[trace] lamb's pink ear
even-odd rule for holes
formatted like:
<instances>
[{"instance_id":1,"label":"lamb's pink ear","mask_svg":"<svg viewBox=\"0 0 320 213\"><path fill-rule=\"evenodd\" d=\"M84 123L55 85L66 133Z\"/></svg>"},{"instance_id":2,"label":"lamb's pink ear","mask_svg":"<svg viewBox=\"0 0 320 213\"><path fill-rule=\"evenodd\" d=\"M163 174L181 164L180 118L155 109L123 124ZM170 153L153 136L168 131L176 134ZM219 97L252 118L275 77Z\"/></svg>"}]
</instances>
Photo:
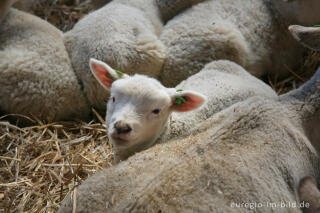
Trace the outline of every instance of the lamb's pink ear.
<instances>
[{"instance_id":1,"label":"lamb's pink ear","mask_svg":"<svg viewBox=\"0 0 320 213\"><path fill-rule=\"evenodd\" d=\"M101 61L91 58L89 63L90 69L94 76L103 87L108 90L110 89L113 82L118 79L127 77L129 76L119 71L117 71L115 70L105 63Z\"/></svg>"},{"instance_id":2,"label":"lamb's pink ear","mask_svg":"<svg viewBox=\"0 0 320 213\"><path fill-rule=\"evenodd\" d=\"M185 91L177 90L173 96L172 97L172 107L171 107L173 111L181 112L185 112L194 110L202 106L206 101L206 97L203 95L199 93L192 91Z\"/></svg>"}]
</instances>

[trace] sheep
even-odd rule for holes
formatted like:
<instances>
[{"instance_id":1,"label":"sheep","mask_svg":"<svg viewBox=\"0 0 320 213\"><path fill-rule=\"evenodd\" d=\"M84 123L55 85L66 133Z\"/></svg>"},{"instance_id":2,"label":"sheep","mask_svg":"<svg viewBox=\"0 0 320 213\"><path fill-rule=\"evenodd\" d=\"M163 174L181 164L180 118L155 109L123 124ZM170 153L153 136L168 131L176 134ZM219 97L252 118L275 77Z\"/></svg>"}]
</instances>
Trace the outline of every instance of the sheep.
<instances>
[{"instance_id":1,"label":"sheep","mask_svg":"<svg viewBox=\"0 0 320 213\"><path fill-rule=\"evenodd\" d=\"M285 2L277 0L250 0L246 1L238 0L209 0L198 4L171 19L164 27L160 37L160 39L167 48L167 58L160 76L160 80L167 86L174 86L191 75L201 70L204 65L212 60L223 59L231 60L241 65L252 74L260 78L270 73L281 78L287 74L288 67L294 69L301 65L302 61L302 54L304 50L295 40L291 38L287 30L288 24L314 23L312 24L320 23L320 15L317 11L320 9L319 0L313 0L307 1L305 0L297 1L299 7L292 7L291 5L296 3ZM291 19L291 14L286 14L287 8L293 9L291 11L298 14L298 20ZM302 11L300 5L306 5Z\"/></svg>"},{"instance_id":2,"label":"sheep","mask_svg":"<svg viewBox=\"0 0 320 213\"><path fill-rule=\"evenodd\" d=\"M175 88L165 88L158 80L142 75L134 75L129 77L127 74L119 74L107 64L101 61L94 59L90 59L90 65L91 71L98 81L105 89L111 93L107 106L106 121L109 125L108 132L109 139L113 144L115 152L115 161L118 162L126 159L135 153L148 148L157 143L163 143L171 138L186 134L195 125L206 119L215 113L234 103L252 96L257 95L269 97L276 97L275 92L271 88L261 81L252 76L237 64L227 61L219 61L210 63L200 72L180 84ZM207 96L207 102L204 107L196 111L192 111L198 108L204 104ZM176 100L179 102L181 98L184 98L181 103L176 104Z\"/></svg>"},{"instance_id":3,"label":"sheep","mask_svg":"<svg viewBox=\"0 0 320 213\"><path fill-rule=\"evenodd\" d=\"M250 212L263 213L268 212L283 213L296 213L301 212L296 190L299 180L306 175L310 176L319 177L319 156L312 144L317 142L318 138L314 137L319 126L320 89L320 68L312 79L298 89L278 97L270 98L255 96L234 104L210 117L199 126L195 126L192 134L162 144L158 144L145 151L138 153L127 160L95 174L86 180L64 199L58 213L77 212L205 212L226 213ZM313 132L308 130L310 123L315 128Z\"/></svg>"},{"instance_id":4,"label":"sheep","mask_svg":"<svg viewBox=\"0 0 320 213\"><path fill-rule=\"evenodd\" d=\"M114 0L102 8L88 15L79 21L70 32L65 33L64 37L65 43L75 71L83 85L84 91L89 102L101 114L105 113L105 105L104 103L108 96L100 85L96 81L91 74L87 61L92 57L106 62L112 66L129 74L138 73L154 77L158 76L162 68L165 58L165 47L158 38L163 26L163 17L167 18L177 13L186 7L201 0L185 0L175 4L168 9L163 5L171 2L172 0L161 1L153 0L137 0L133 1L129 0Z\"/></svg>"},{"instance_id":5,"label":"sheep","mask_svg":"<svg viewBox=\"0 0 320 213\"><path fill-rule=\"evenodd\" d=\"M55 28L55 27L39 18L12 8L9 12L7 16L0 25L0 107L3 112L28 115L33 115L42 120L52 121L61 120L67 120L75 118L83 119L87 119L90 109L76 76L73 71L69 57L64 46L62 32Z\"/></svg>"}]
</instances>

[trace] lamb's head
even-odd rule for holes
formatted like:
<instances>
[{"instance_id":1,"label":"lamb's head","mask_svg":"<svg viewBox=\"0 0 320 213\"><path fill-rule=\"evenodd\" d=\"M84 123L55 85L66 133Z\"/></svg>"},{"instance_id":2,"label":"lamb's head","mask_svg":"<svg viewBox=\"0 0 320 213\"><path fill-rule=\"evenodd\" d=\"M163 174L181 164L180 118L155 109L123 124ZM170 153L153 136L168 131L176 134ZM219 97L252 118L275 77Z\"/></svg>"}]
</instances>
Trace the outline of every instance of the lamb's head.
<instances>
[{"instance_id":1,"label":"lamb's head","mask_svg":"<svg viewBox=\"0 0 320 213\"><path fill-rule=\"evenodd\" d=\"M108 135L115 148L116 154L122 160L135 153L152 146L164 130L170 114L174 111L179 112L187 112L198 108L204 103L206 98L201 94L191 91L180 91L173 88L166 88L158 80L142 75L137 75L129 76L113 69L102 61L90 59L90 67L93 74L100 83L106 90L110 90L110 97L107 106L106 120L109 126Z\"/></svg>"}]
</instances>

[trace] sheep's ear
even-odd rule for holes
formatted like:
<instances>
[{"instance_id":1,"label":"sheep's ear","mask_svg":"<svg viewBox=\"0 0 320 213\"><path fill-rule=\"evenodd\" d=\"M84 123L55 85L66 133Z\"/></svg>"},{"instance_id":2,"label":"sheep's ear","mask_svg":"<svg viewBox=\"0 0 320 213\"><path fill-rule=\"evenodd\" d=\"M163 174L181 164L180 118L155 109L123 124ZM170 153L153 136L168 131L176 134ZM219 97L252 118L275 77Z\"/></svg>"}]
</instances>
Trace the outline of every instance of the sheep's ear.
<instances>
[{"instance_id":1,"label":"sheep's ear","mask_svg":"<svg viewBox=\"0 0 320 213\"><path fill-rule=\"evenodd\" d=\"M291 25L290 27L289 25L289 30L295 39L301 43L301 44L310 49L318 51L320 50L320 28L319 26L313 27L305 27L297 25Z\"/></svg>"},{"instance_id":2,"label":"sheep's ear","mask_svg":"<svg viewBox=\"0 0 320 213\"><path fill-rule=\"evenodd\" d=\"M91 58L89 64L91 71L92 72L94 76L103 87L108 90L110 89L113 82L121 78L126 78L129 76L119 71L115 70L105 63L101 61Z\"/></svg>"},{"instance_id":3,"label":"sheep's ear","mask_svg":"<svg viewBox=\"0 0 320 213\"><path fill-rule=\"evenodd\" d=\"M172 97L172 110L174 111L181 112L185 112L194 110L200 107L205 103L206 99L206 97L199 93L192 91L187 91L177 90Z\"/></svg>"}]
</instances>

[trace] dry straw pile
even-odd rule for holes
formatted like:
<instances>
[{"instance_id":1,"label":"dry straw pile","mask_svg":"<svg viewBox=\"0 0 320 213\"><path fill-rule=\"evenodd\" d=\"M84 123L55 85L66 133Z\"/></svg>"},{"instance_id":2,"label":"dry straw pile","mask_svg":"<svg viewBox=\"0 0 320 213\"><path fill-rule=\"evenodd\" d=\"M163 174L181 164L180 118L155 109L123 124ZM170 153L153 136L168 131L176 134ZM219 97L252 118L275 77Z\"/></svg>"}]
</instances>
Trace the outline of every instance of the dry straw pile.
<instances>
[{"instance_id":1,"label":"dry straw pile","mask_svg":"<svg viewBox=\"0 0 320 213\"><path fill-rule=\"evenodd\" d=\"M4 121L7 117L1 117L0 126L0 212L56 212L60 205L60 203L65 196L90 175L104 168L110 167L112 163L113 154L108 143L106 131L106 127L103 120L89 123L80 122L64 122L44 124L39 121L31 120L36 124L28 127L21 128Z\"/></svg>"},{"instance_id":2,"label":"dry straw pile","mask_svg":"<svg viewBox=\"0 0 320 213\"><path fill-rule=\"evenodd\" d=\"M50 123L44 123L33 118L28 118L33 125L22 128L5 121L10 117L19 117L19 115L7 115L0 118L0 213L5 212L56 212L59 207L60 203L67 193L71 193L78 185L90 175L104 168L110 167L113 163L113 154L107 138L106 125L100 115L94 112L97 120L87 123L81 121ZM83 16L93 9L90 1L78 0L38 0L36 4L30 9L33 13L52 23L63 31L69 30ZM287 69L291 74L288 78L279 80L275 77L266 77L265 80L280 94L288 91L299 86L304 82L309 79L319 65L320 55L309 51L304 58L304 67L300 70L291 70L288 66Z\"/></svg>"}]
</instances>

